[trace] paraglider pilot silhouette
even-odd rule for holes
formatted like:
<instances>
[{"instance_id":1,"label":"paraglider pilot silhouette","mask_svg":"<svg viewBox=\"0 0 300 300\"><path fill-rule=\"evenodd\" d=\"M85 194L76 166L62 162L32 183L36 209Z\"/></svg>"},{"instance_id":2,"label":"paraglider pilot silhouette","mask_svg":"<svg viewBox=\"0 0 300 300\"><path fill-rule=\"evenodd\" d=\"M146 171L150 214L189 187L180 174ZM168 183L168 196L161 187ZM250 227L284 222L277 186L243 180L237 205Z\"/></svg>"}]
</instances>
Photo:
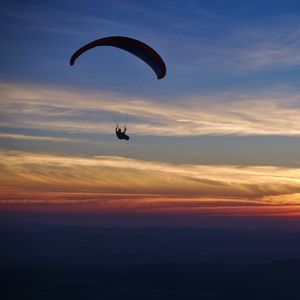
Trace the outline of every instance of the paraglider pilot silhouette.
<instances>
[{"instance_id":1,"label":"paraglider pilot silhouette","mask_svg":"<svg viewBox=\"0 0 300 300\"><path fill-rule=\"evenodd\" d=\"M117 123L116 130L116 134L119 139L124 139L129 140L129 136L125 134L127 130L126 125L124 126L124 130L122 133L121 127L120 129L118 124Z\"/></svg>"}]
</instances>

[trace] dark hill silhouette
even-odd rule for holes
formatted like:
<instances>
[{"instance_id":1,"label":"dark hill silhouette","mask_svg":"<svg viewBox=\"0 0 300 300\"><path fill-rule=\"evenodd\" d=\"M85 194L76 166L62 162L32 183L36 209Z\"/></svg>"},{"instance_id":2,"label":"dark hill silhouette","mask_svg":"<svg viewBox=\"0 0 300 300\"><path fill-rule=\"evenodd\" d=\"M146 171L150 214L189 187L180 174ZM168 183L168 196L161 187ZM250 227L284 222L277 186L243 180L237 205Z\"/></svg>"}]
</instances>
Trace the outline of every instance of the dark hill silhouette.
<instances>
[{"instance_id":1,"label":"dark hill silhouette","mask_svg":"<svg viewBox=\"0 0 300 300\"><path fill-rule=\"evenodd\" d=\"M1 242L0 267L0 299L70 299L74 300L83 299L198 299L204 300L219 299L267 300L296 299L300 294L300 245L299 232L255 231L211 229L130 228L126 229L89 227L47 226L39 224L22 224L18 225L1 226L0 233Z\"/></svg>"},{"instance_id":2,"label":"dark hill silhouette","mask_svg":"<svg viewBox=\"0 0 300 300\"><path fill-rule=\"evenodd\" d=\"M300 276L300 260L288 260L266 264L250 265L235 265L220 263L175 264L150 264L138 266L106 267L74 267L2 268L0 274L2 299L70 299L74 300L81 299L200 299L204 300L213 299L273 300L292 299L300 295L300 288L299 284Z\"/></svg>"}]
</instances>

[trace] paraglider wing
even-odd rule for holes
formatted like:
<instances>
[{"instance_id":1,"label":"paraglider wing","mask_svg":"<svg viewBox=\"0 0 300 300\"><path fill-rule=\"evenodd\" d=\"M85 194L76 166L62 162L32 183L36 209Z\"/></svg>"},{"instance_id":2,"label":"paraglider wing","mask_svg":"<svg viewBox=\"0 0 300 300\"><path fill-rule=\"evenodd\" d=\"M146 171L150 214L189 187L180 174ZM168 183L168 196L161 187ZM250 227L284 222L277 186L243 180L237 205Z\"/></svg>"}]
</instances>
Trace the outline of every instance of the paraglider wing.
<instances>
[{"instance_id":1,"label":"paraglider wing","mask_svg":"<svg viewBox=\"0 0 300 300\"><path fill-rule=\"evenodd\" d=\"M76 51L72 56L70 60L70 64L73 65L79 56L90 49L99 46L111 46L119 48L124 50L136 56L142 60L150 66L156 74L158 79L162 79L166 74L166 65L161 57L156 51L146 44L138 40L127 37L115 36L107 37L93 41L85 45Z\"/></svg>"}]
</instances>

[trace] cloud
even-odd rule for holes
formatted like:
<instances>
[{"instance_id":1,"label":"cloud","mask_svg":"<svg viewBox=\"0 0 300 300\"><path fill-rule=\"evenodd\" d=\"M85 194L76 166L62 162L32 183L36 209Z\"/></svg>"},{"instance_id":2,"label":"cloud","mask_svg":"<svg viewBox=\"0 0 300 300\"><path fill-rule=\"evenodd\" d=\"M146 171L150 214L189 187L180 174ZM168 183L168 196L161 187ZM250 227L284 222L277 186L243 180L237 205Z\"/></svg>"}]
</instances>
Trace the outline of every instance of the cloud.
<instances>
[{"instance_id":1,"label":"cloud","mask_svg":"<svg viewBox=\"0 0 300 300\"><path fill-rule=\"evenodd\" d=\"M263 24L257 24L254 26L245 26L237 31L234 32L232 38L236 43L235 55L237 55L238 68L244 70L257 70L275 68L285 68L299 66L300 64L300 59L299 48L300 44L299 40L300 34L300 24L298 20L290 16L289 17L283 16L279 19L273 20L272 21L268 20Z\"/></svg>"},{"instance_id":2,"label":"cloud","mask_svg":"<svg viewBox=\"0 0 300 300\"><path fill-rule=\"evenodd\" d=\"M46 136L37 136L21 134L2 133L0 133L0 138L9 139L24 140L43 141L63 142L82 142L83 140L67 138L60 137Z\"/></svg>"},{"instance_id":3,"label":"cloud","mask_svg":"<svg viewBox=\"0 0 300 300\"><path fill-rule=\"evenodd\" d=\"M24 5L21 3L10 8L7 4L1 7L0 14L4 17L13 20L17 20L23 23L24 28L34 31L41 31L45 33L52 33L65 35L68 39L70 35L85 38L83 37L99 34L99 28L105 27L116 28L126 27L127 24L115 20L111 20L105 17L96 17L70 7L66 7L63 3L60 8L54 8L53 6L41 5ZM76 20L76 26L74 26L74 20Z\"/></svg>"},{"instance_id":4,"label":"cloud","mask_svg":"<svg viewBox=\"0 0 300 300\"><path fill-rule=\"evenodd\" d=\"M137 135L177 136L218 135L237 135L242 136L263 135L300 136L300 131L299 117L300 113L300 94L289 91L245 94L225 93L213 95L195 95L172 101L159 101L155 99L124 96L120 94L114 93L66 89L55 87L6 83L2 82L0 86L1 121L0 126L5 127L42 129L65 132L76 131L84 133L111 133L116 120L123 120L128 117L130 121L130 133Z\"/></svg>"},{"instance_id":5,"label":"cloud","mask_svg":"<svg viewBox=\"0 0 300 300\"><path fill-rule=\"evenodd\" d=\"M59 155L44 153L35 153L3 150L0 154L1 168L0 178L2 185L0 196L0 207L15 205L33 205L37 204L50 205L55 204L68 205L93 206L104 209L119 210L131 208L150 211L161 210L168 210L172 211L180 209L196 210L202 208L211 209L223 207L257 207L291 206L295 207L300 205L300 169L268 166L210 165L172 164L153 161L145 161L112 156L98 156L92 157Z\"/></svg>"},{"instance_id":6,"label":"cloud","mask_svg":"<svg viewBox=\"0 0 300 300\"><path fill-rule=\"evenodd\" d=\"M291 68L299 67L300 63L299 43L300 29L300 23L297 15L278 15L261 19L260 18L248 20L248 18L235 20L222 15L210 12L204 13L200 17L195 14L191 13L188 18L183 14L177 14L178 22L173 22L181 28L174 28L168 34L168 38L165 39L164 48L178 73L191 74L202 76L202 72L216 72L224 71L223 76L234 73L246 73L263 71L268 70L278 70L282 71Z\"/></svg>"}]
</instances>

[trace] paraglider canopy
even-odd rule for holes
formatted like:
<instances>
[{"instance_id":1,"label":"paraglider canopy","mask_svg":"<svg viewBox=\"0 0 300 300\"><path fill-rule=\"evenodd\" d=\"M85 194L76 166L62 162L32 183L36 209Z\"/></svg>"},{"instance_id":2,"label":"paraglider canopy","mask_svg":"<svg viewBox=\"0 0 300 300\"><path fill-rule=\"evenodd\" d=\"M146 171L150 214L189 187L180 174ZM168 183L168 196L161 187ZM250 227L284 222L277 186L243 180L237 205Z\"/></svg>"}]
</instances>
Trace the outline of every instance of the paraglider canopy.
<instances>
[{"instance_id":1,"label":"paraglider canopy","mask_svg":"<svg viewBox=\"0 0 300 300\"><path fill-rule=\"evenodd\" d=\"M70 60L70 65L74 65L77 58L85 52L95 47L100 46L111 46L119 48L128 52L136 56L142 60L151 67L156 74L157 79L161 79L165 77L166 73L166 66L163 60L159 54L152 48L146 44L138 40L127 37L117 36L110 36L112 37L107 37L95 40L85 45L77 50L72 56Z\"/></svg>"}]
</instances>

